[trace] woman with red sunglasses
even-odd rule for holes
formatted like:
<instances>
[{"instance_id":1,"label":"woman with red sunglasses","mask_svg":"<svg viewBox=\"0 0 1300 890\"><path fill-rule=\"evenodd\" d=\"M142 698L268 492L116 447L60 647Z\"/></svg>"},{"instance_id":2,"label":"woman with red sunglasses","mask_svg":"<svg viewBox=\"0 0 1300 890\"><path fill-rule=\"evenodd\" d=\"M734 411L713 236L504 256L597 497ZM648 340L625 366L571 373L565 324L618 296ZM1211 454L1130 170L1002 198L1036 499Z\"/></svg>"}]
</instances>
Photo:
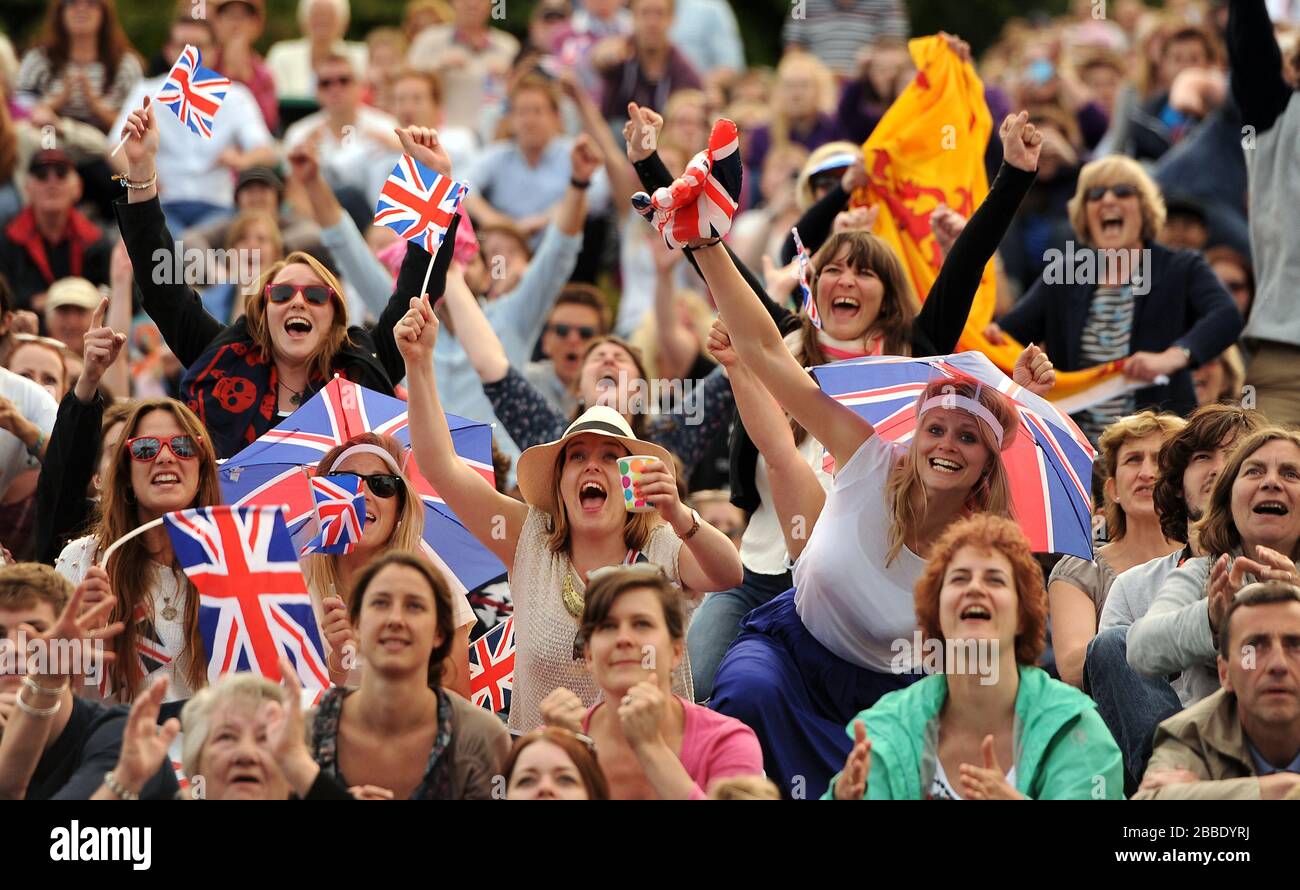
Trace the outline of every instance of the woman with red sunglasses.
<instances>
[{"instance_id":1,"label":"woman with red sunglasses","mask_svg":"<svg viewBox=\"0 0 1300 890\"><path fill-rule=\"evenodd\" d=\"M134 529L169 512L221 504L214 449L197 417L186 406L170 398L142 399L127 418L117 450L108 461L98 521L91 533L66 545L54 567L74 584L79 584L108 547ZM106 668L99 687L84 686L78 695L130 702L160 675L168 676L167 701L185 700L205 684L206 666L198 623L198 596L182 570L176 564L167 530L160 525L126 542L112 554L105 567L116 602L110 621L123 621L126 629L111 645L117 656Z\"/></svg>"},{"instance_id":2,"label":"woman with red sunglasses","mask_svg":"<svg viewBox=\"0 0 1300 890\"><path fill-rule=\"evenodd\" d=\"M208 429L218 457L230 457L281 421L336 374L390 397L405 372L392 330L406 310L409 297L418 291L429 261L423 249L409 250L392 296L375 326L350 326L339 280L315 258L298 250L266 268L244 300L244 314L228 327L208 314L192 286L156 271L180 268L157 196L155 160L160 143L154 108L147 103L131 113L123 130L127 197L115 205L122 236L133 264L143 306L186 371L180 390ZM407 155L418 151L440 174L450 176L450 163L433 130L410 128L397 131ZM458 217L453 217L429 278L428 292L441 295L454 243Z\"/></svg>"}]
</instances>

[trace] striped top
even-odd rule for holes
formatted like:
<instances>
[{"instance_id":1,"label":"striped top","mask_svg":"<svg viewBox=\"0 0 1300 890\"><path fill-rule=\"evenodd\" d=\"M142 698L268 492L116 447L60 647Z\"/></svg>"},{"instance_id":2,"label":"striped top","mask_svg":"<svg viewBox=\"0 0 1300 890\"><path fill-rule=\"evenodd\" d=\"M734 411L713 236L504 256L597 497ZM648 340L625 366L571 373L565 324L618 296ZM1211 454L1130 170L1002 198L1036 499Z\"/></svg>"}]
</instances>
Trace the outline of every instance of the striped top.
<instances>
[{"instance_id":1,"label":"striped top","mask_svg":"<svg viewBox=\"0 0 1300 890\"><path fill-rule=\"evenodd\" d=\"M1083 367L1103 364L1110 361L1126 358L1130 353L1130 344L1134 313L1134 296L1130 284L1119 287L1100 287L1095 290L1081 336L1081 358ZM1105 428L1118 419L1134 412L1136 404L1134 392L1130 392L1099 403L1073 416L1082 431L1094 445Z\"/></svg>"},{"instance_id":2,"label":"striped top","mask_svg":"<svg viewBox=\"0 0 1300 890\"><path fill-rule=\"evenodd\" d=\"M863 47L885 38L894 38L904 42L909 36L910 28L904 4L899 0L806 0L795 5L783 28L782 37L784 45L796 44L810 51L837 74L851 75L855 72L857 55Z\"/></svg>"},{"instance_id":3,"label":"striped top","mask_svg":"<svg viewBox=\"0 0 1300 890\"><path fill-rule=\"evenodd\" d=\"M68 61L62 70L55 71L43 49L35 48L25 54L17 77L17 92L28 105L33 106L65 90L65 76L71 72L78 72L84 75L90 90L96 95L103 96L108 105L119 110L129 93L143 77L143 70L137 57L132 52L125 53L119 62L112 83L105 84L105 66L99 61L85 63ZM91 125L104 132L108 125L98 118L80 90L73 90L58 113L62 116L70 117Z\"/></svg>"}]
</instances>

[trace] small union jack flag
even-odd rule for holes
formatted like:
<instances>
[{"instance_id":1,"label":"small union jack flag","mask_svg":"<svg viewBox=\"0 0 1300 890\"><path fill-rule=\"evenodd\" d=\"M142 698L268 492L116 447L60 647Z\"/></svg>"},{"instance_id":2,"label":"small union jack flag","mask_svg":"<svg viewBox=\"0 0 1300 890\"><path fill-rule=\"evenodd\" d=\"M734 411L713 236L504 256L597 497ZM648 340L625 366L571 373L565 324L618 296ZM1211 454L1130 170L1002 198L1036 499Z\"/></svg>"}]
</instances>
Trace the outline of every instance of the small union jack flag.
<instances>
[{"instance_id":1,"label":"small union jack flag","mask_svg":"<svg viewBox=\"0 0 1300 890\"><path fill-rule=\"evenodd\" d=\"M424 166L408 155L402 155L382 188L375 212L374 223L390 228L407 240L417 242L430 254L435 253L441 244L462 200L468 191L468 187Z\"/></svg>"},{"instance_id":2,"label":"small union jack flag","mask_svg":"<svg viewBox=\"0 0 1300 890\"><path fill-rule=\"evenodd\" d=\"M149 611L143 603L137 605L132 616L136 626L135 652L137 665L137 676L146 682L140 688L146 688L149 681L156 673L172 664L174 655L168 651L150 616ZM106 700L114 700L114 689L109 670L104 670L101 674L99 686L100 697Z\"/></svg>"},{"instance_id":3,"label":"small union jack flag","mask_svg":"<svg viewBox=\"0 0 1300 890\"><path fill-rule=\"evenodd\" d=\"M202 67L200 50L191 45L186 45L156 97L156 101L166 106L193 132L210 139L212 135L213 120L231 86L231 81L213 70Z\"/></svg>"},{"instance_id":4,"label":"small union jack flag","mask_svg":"<svg viewBox=\"0 0 1300 890\"><path fill-rule=\"evenodd\" d=\"M469 650L470 692L473 703L498 713L509 711L515 663L515 636L512 616L490 630L471 644Z\"/></svg>"},{"instance_id":5,"label":"small union jack flag","mask_svg":"<svg viewBox=\"0 0 1300 890\"><path fill-rule=\"evenodd\" d=\"M738 209L742 175L737 126L733 121L723 118L715 122L707 149L697 154L688 164L681 177L668 186L657 189L652 196L640 191L632 196L633 207L659 230L670 248L681 248L693 240L724 236L729 232L732 221Z\"/></svg>"},{"instance_id":6,"label":"small union jack flag","mask_svg":"<svg viewBox=\"0 0 1300 890\"><path fill-rule=\"evenodd\" d=\"M301 549L300 556L310 553L333 554L349 554L360 540L365 520L365 495L361 488L361 478L353 474L338 474L326 476L312 476L309 481L314 500L319 533Z\"/></svg>"},{"instance_id":7,"label":"small union jack flag","mask_svg":"<svg viewBox=\"0 0 1300 890\"><path fill-rule=\"evenodd\" d=\"M817 329L821 330L823 326L809 282L809 272L810 258L809 253L802 242L796 227L792 229L792 236L797 249L796 259L797 258L799 274L799 285L802 296L803 311Z\"/></svg>"},{"instance_id":8,"label":"small union jack flag","mask_svg":"<svg viewBox=\"0 0 1300 890\"><path fill-rule=\"evenodd\" d=\"M199 625L208 659L208 678L211 683L229 671L252 671L280 681L279 657L287 654L304 688L324 688L330 685L313 607L280 507L241 507L217 506L165 514L164 519L178 562L200 594Z\"/></svg>"}]
</instances>

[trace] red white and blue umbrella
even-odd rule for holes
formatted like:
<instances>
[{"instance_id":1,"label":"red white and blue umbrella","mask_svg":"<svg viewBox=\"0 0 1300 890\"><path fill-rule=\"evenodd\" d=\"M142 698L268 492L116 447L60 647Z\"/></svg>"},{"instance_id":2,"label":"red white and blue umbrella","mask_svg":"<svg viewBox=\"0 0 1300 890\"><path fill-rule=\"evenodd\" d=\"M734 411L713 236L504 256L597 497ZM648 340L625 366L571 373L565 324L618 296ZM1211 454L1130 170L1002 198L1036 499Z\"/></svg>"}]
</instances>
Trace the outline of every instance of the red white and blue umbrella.
<instances>
[{"instance_id":1,"label":"red white and blue umbrella","mask_svg":"<svg viewBox=\"0 0 1300 890\"><path fill-rule=\"evenodd\" d=\"M846 360L814 368L813 373L824 391L871 422L878 433L891 442L908 442L915 430L917 398L933 379L966 377L997 389L1016 406L1021 421L1015 442L1002 454L1011 489L1014 515L1036 552L1071 554L1091 560L1090 485L1095 450L1071 419L1047 401L1017 385L980 352L966 352L952 355L920 358L894 357L869 357Z\"/></svg>"},{"instance_id":2,"label":"red white and blue umbrella","mask_svg":"<svg viewBox=\"0 0 1300 890\"><path fill-rule=\"evenodd\" d=\"M221 465L218 471L224 502L233 505L286 505L286 522L292 535L300 535L314 517L314 500L308 478L327 451L365 431L390 435L407 447L402 470L420 493L425 505L424 542L469 591L506 573L504 565L463 526L418 469L410 451L406 403L337 376L287 418ZM494 479L491 451L491 430L489 425L448 414L447 419L456 453L490 482Z\"/></svg>"}]
</instances>

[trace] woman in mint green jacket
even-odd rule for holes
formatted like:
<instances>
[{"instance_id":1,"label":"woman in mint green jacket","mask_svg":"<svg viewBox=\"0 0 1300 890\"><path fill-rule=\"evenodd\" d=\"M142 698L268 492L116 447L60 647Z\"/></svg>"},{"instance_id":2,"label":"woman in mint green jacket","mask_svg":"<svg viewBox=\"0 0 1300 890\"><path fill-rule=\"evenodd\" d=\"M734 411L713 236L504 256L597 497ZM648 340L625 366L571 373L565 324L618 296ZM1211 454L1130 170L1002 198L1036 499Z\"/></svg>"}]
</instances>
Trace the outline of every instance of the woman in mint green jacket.
<instances>
[{"instance_id":1,"label":"woman in mint green jacket","mask_svg":"<svg viewBox=\"0 0 1300 890\"><path fill-rule=\"evenodd\" d=\"M1041 574L1021 529L1011 520L979 513L952 525L932 548L926 570L915 586L919 629L912 640L895 641L896 670L922 669L934 673L909 687L886 695L852 721L847 732L856 741L843 771L834 778L823 799L1123 799L1123 781L1121 753L1089 697L1033 666L1044 645L1047 605Z\"/></svg>"}]
</instances>

